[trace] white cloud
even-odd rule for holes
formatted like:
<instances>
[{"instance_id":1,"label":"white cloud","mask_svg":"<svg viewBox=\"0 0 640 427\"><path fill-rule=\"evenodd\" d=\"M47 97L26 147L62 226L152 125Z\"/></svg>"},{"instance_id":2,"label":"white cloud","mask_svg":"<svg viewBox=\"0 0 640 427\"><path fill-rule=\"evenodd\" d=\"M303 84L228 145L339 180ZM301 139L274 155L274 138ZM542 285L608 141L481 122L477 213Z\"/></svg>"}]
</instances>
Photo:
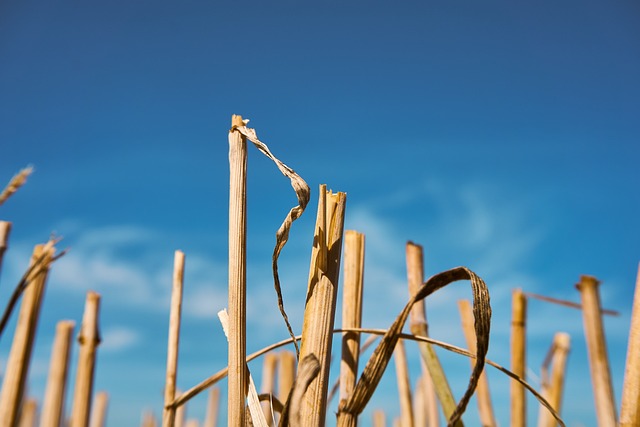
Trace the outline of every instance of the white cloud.
<instances>
[{"instance_id":1,"label":"white cloud","mask_svg":"<svg viewBox=\"0 0 640 427\"><path fill-rule=\"evenodd\" d=\"M103 331L101 335L102 340L99 347L99 351L112 352L117 352L126 350L137 345L140 341L140 336L135 330L125 327L112 327Z\"/></svg>"}]
</instances>

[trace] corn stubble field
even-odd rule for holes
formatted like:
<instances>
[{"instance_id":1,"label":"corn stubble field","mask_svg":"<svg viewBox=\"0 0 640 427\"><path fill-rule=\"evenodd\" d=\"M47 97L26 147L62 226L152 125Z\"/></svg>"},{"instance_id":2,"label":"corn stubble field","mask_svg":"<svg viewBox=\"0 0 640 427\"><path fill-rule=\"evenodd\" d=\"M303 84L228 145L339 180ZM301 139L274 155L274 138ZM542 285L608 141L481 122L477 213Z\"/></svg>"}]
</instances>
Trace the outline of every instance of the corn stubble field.
<instances>
[{"instance_id":1,"label":"corn stubble field","mask_svg":"<svg viewBox=\"0 0 640 427\"><path fill-rule=\"evenodd\" d=\"M303 179L273 155L241 116L233 116L229 137L230 182L229 213L229 282L228 309L217 313L228 340L228 366L183 393L176 389L185 254L177 250L175 254L168 340L164 403L158 402L159 421L148 411L142 418L142 426L216 426L221 393L217 383L227 378L227 426L324 426L329 402L336 394L338 399L337 426L438 426L440 412L451 426L463 426L465 411L477 410L482 426L497 426L484 370L488 364L510 377L510 426L525 426L525 393L532 393L540 404L538 426L564 425L561 415L564 379L571 337L559 331L545 363L542 386L537 390L525 382L527 299L534 298L582 309L598 426L640 426L640 322L640 285L636 282L621 406L615 404L602 320L608 312L601 308L597 278L582 275L577 287L581 295L580 305L514 289L512 299L511 352L509 369L487 360L491 319L489 289L481 278L465 267L457 267L424 280L422 247L409 241L405 247L410 300L386 330L370 330L361 324L363 302L365 235L354 230L343 230L347 195L320 186L305 309L301 336L295 336L286 314L278 272L278 259L295 221L307 209L311 191ZM105 425L108 409L108 392L93 392L93 380L99 341L98 325L100 294L88 292L78 343L79 349L70 415L64 413L74 322L60 321L57 325L45 394L42 403L26 397L27 377L48 271L65 252L55 249L59 239L53 238L34 247L30 264L9 299L0 321L0 336L13 315L18 317L0 394L0 426L99 427ZM291 337L248 356L246 350L246 163L248 141L254 144L291 182L299 203L289 211L276 235L277 242L273 252L273 279L280 312ZM471 284L472 301L459 300L459 309L467 350L429 338L424 299L436 291L460 280ZM359 416L369 402L392 358L395 364L400 414L388 414L375 409L370 420ZM436 346L468 357L472 368L465 393L455 399L435 350ZM411 387L404 341L417 341L422 361L422 373ZM205 421L185 420L184 409L189 400L204 391L209 394ZM32 169L28 168L15 175L0 195L0 206L25 183ZM0 269L9 238L12 222L0 221ZM261 356L263 363L262 384L256 385L246 363ZM343 277L342 327L334 325L340 272ZM339 359L339 383L329 384L332 354ZM341 349L332 349L332 334L341 333ZM368 360L358 360L368 346L376 346ZM467 408L470 397L476 395L477 409ZM408 321L408 333L403 332Z\"/></svg>"}]
</instances>

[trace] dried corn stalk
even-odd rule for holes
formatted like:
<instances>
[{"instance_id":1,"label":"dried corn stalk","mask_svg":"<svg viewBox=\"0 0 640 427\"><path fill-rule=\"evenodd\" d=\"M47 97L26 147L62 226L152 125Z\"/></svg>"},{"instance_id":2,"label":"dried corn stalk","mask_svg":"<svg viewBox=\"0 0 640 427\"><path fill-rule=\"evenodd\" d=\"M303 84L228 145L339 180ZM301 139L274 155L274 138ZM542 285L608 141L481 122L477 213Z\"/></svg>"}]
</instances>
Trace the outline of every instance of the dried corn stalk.
<instances>
[{"instance_id":1,"label":"dried corn stalk","mask_svg":"<svg viewBox=\"0 0 640 427\"><path fill-rule=\"evenodd\" d=\"M640 357L637 356L640 354L640 265L636 281L629 336L623 390L621 408L620 421L621 427L628 427L640 425Z\"/></svg>"},{"instance_id":2,"label":"dried corn stalk","mask_svg":"<svg viewBox=\"0 0 640 427\"><path fill-rule=\"evenodd\" d=\"M0 425L7 426L13 426L17 422L20 406L24 391L40 312L49 266L52 261L55 249L51 241L45 245L35 245L30 267L23 279L26 289L22 302L7 365L0 397Z\"/></svg>"},{"instance_id":3,"label":"dried corn stalk","mask_svg":"<svg viewBox=\"0 0 640 427\"><path fill-rule=\"evenodd\" d=\"M301 359L314 354L320 364L320 372L310 385L301 408L301 421L305 427L317 427L325 425L325 415L331 352L331 348L340 264L346 197L345 193L334 193L326 190L326 185L321 185L320 190L317 219L315 228L307 295L303 324L302 341L300 355Z\"/></svg>"}]
</instances>

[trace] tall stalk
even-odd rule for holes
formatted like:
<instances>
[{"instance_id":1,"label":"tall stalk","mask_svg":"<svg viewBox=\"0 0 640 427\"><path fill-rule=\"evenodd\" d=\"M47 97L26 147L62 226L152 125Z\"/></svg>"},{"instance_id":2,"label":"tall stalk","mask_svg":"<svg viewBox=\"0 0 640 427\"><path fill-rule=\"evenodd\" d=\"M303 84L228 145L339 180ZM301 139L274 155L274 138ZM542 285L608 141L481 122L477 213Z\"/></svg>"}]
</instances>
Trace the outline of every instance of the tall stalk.
<instances>
[{"instance_id":1,"label":"tall stalk","mask_svg":"<svg viewBox=\"0 0 640 427\"><path fill-rule=\"evenodd\" d=\"M604 330L602 319L600 298L598 290L599 282L594 276L583 275L576 287L580 291L583 308L583 324L587 343L597 418L599 426L614 426L617 422L616 408L607 352Z\"/></svg>"},{"instance_id":2,"label":"tall stalk","mask_svg":"<svg viewBox=\"0 0 640 427\"><path fill-rule=\"evenodd\" d=\"M326 405L331 354L332 334L334 323L341 254L346 197L345 193L334 193L327 191L325 185L320 185L320 191L317 218L315 229L308 288L303 324L300 363L308 356L315 355L320 365L320 372L311 382L305 393L300 415L301 425L308 427L319 427L325 425Z\"/></svg>"},{"instance_id":3,"label":"tall stalk","mask_svg":"<svg viewBox=\"0 0 640 427\"><path fill-rule=\"evenodd\" d=\"M245 426L245 407L248 381L245 362L246 354L246 217L247 213L246 200L247 149L246 138L233 128L245 125L240 115L233 115L232 120L232 128L229 133L230 190L229 197L229 264L228 305L229 309L228 364L229 371L228 380L228 426Z\"/></svg>"}]
</instances>

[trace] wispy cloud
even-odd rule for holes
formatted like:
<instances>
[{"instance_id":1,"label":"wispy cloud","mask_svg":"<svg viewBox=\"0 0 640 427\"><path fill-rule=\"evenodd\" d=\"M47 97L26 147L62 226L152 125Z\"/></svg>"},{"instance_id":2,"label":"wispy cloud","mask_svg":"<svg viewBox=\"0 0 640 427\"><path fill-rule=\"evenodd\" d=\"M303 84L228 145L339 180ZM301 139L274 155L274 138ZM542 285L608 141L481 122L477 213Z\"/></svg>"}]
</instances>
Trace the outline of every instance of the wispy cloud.
<instances>
[{"instance_id":1,"label":"wispy cloud","mask_svg":"<svg viewBox=\"0 0 640 427\"><path fill-rule=\"evenodd\" d=\"M127 350L137 345L140 341L140 334L132 328L119 326L120 327L111 327L102 332L102 341L100 345L100 351L109 352L118 352Z\"/></svg>"}]
</instances>

